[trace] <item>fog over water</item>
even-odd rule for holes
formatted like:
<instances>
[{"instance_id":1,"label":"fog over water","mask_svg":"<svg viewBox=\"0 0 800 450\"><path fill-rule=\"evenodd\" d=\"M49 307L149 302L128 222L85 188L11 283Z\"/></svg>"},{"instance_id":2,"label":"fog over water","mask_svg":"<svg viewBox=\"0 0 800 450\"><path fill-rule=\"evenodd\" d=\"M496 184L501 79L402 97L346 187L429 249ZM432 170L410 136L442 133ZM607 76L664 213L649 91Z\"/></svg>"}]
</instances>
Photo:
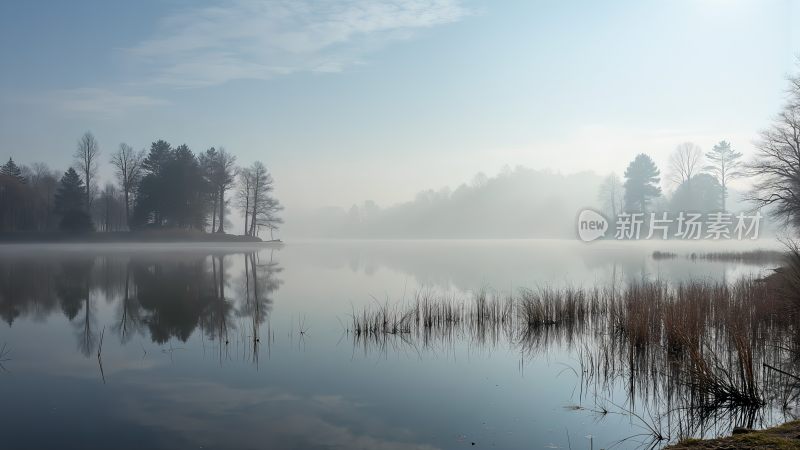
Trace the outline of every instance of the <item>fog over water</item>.
<instances>
[{"instance_id":1,"label":"fog over water","mask_svg":"<svg viewBox=\"0 0 800 450\"><path fill-rule=\"evenodd\" d=\"M578 213L585 208L592 208L604 213L612 223L617 219L607 210L600 192L603 177L594 172L563 174L549 170L537 170L519 166L514 169L508 168L494 177L479 173L468 183L461 184L456 187L420 191L413 200L389 205L381 205L369 199L348 208L335 207L311 209L287 209L284 235L289 237L312 238L427 238L431 239L442 238L562 238L575 238ZM743 192L731 188L727 207L732 214L743 213L752 214L753 205L743 200ZM666 191L664 196L654 201L656 210L674 212L676 218L678 210L696 211L696 207L671 204L672 191ZM766 216L768 209L764 209L764 216L760 231L762 235L773 235L780 226Z\"/></svg>"},{"instance_id":2,"label":"fog over water","mask_svg":"<svg viewBox=\"0 0 800 450\"><path fill-rule=\"evenodd\" d=\"M363 347L348 331L352 313L375 304L406 304L420 293L470 298L480 291L511 293L523 287L602 286L617 278L626 284L646 279L673 282L689 279L732 282L741 277L766 275L774 263L725 262L687 259L690 251L718 251L722 245L677 246L678 258L653 260L655 245L609 242L587 244L562 240L500 241L302 241L279 247L259 248L217 245L112 245L4 246L0 260L0 340L4 345L0 391L5 401L0 417L7 426L4 439L17 449L56 445L79 448L169 448L188 446L252 448L267 442L282 448L459 448L471 445L504 447L565 445L568 433L574 446L589 434L602 447L638 432L639 428L617 413L602 418L572 405L594 406L575 392L581 382L566 367L577 367L577 351L594 342L587 336L583 344L554 337L533 354L520 355L511 340L480 341L458 335L428 344L398 341L387 347ZM602 394L619 405L631 399L622 384ZM730 424L721 423L706 432L725 431ZM782 420L770 412L764 423ZM44 411L50 419L44 426L40 419ZM621 448L636 448L628 441Z\"/></svg>"}]
</instances>

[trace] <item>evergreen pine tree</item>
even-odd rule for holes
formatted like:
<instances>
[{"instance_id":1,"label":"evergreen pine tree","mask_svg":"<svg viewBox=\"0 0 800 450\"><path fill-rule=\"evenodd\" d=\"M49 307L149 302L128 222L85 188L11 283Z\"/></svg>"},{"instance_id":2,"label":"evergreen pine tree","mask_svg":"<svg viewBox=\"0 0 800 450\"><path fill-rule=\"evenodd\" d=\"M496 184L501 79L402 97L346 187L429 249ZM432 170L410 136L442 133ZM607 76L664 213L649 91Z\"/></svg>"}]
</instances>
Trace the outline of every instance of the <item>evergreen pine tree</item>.
<instances>
[{"instance_id":1,"label":"evergreen pine tree","mask_svg":"<svg viewBox=\"0 0 800 450\"><path fill-rule=\"evenodd\" d=\"M647 155L642 153L638 155L629 165L624 174L626 180L624 184L625 190L625 200L626 212L646 212L647 207L651 199L660 195L662 190L658 186L660 179L660 172L651 158Z\"/></svg>"},{"instance_id":2,"label":"evergreen pine tree","mask_svg":"<svg viewBox=\"0 0 800 450\"><path fill-rule=\"evenodd\" d=\"M21 169L16 165L12 158L9 158L8 162L2 166L0 166L0 172L4 175L12 177L16 179L21 183L26 183L26 180L22 173Z\"/></svg>"},{"instance_id":3,"label":"evergreen pine tree","mask_svg":"<svg viewBox=\"0 0 800 450\"><path fill-rule=\"evenodd\" d=\"M55 209L61 216L60 229L67 231L89 231L93 229L93 225L89 216L85 209L84 182L71 166L62 177L54 199Z\"/></svg>"},{"instance_id":4,"label":"evergreen pine tree","mask_svg":"<svg viewBox=\"0 0 800 450\"><path fill-rule=\"evenodd\" d=\"M706 158L712 163L705 167L717 180L721 187L720 191L722 207L722 211L726 211L726 200L728 196L728 184L730 180L742 177L743 173L741 170L742 164L740 160L742 153L733 150L727 141L722 141L713 147L711 151L706 153Z\"/></svg>"}]
</instances>

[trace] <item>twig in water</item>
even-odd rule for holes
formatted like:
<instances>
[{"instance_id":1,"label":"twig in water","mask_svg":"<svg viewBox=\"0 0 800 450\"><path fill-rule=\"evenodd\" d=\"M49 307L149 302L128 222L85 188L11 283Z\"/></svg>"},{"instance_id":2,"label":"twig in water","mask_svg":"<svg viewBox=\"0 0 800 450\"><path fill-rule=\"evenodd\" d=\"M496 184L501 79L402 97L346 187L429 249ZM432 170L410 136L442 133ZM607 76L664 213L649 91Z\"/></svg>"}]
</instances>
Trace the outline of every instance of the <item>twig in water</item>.
<instances>
[{"instance_id":1,"label":"twig in water","mask_svg":"<svg viewBox=\"0 0 800 450\"><path fill-rule=\"evenodd\" d=\"M305 315L301 315L298 319L299 334L302 336L306 335L310 328L306 326L306 317Z\"/></svg>"},{"instance_id":2,"label":"twig in water","mask_svg":"<svg viewBox=\"0 0 800 450\"><path fill-rule=\"evenodd\" d=\"M101 356L103 340L104 337L105 325L101 333L101 337L99 343L97 356L98 356L99 359Z\"/></svg>"},{"instance_id":3,"label":"twig in water","mask_svg":"<svg viewBox=\"0 0 800 450\"><path fill-rule=\"evenodd\" d=\"M97 357L103 383L104 384L106 383L102 362L102 358L101 358L103 339L104 337L105 325L101 333L101 337L99 342L98 349Z\"/></svg>"},{"instance_id":4,"label":"twig in water","mask_svg":"<svg viewBox=\"0 0 800 450\"><path fill-rule=\"evenodd\" d=\"M7 344L5 342L0 349L0 370L6 372L8 371L3 364L3 363L11 360L8 356L10 353L10 349L7 348Z\"/></svg>"}]
</instances>

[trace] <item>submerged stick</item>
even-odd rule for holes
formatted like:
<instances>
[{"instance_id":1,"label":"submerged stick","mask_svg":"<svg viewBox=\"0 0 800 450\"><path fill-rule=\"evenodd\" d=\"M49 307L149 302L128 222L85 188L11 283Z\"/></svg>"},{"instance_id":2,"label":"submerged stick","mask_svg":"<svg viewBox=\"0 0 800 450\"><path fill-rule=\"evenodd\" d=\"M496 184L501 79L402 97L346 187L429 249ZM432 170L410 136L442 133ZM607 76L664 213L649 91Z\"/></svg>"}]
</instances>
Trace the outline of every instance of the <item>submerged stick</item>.
<instances>
[{"instance_id":1,"label":"submerged stick","mask_svg":"<svg viewBox=\"0 0 800 450\"><path fill-rule=\"evenodd\" d=\"M104 384L106 383L104 375L104 372L102 362L102 358L101 358L103 339L104 337L105 325L101 333L101 337L99 342L98 349L97 357L103 383Z\"/></svg>"}]
</instances>

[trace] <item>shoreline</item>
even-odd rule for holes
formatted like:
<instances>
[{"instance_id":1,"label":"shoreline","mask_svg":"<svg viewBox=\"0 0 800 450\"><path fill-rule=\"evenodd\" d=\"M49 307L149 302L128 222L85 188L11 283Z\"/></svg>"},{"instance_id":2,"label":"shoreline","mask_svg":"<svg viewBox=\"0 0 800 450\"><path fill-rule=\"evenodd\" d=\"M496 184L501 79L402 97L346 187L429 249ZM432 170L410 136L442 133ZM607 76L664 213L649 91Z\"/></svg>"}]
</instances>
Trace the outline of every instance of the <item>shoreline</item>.
<instances>
[{"instance_id":1,"label":"shoreline","mask_svg":"<svg viewBox=\"0 0 800 450\"><path fill-rule=\"evenodd\" d=\"M667 447L666 450L721 449L737 450L742 449L795 449L800 448L800 420L795 420L775 427L761 430L734 429L732 436L712 439L687 439Z\"/></svg>"},{"instance_id":2,"label":"shoreline","mask_svg":"<svg viewBox=\"0 0 800 450\"><path fill-rule=\"evenodd\" d=\"M149 230L143 231L94 232L76 234L60 232L26 232L0 233L0 244L41 244L64 243L102 243L119 244L126 243L283 243L279 240L263 240L259 237L218 233L210 233L181 230Z\"/></svg>"}]
</instances>

